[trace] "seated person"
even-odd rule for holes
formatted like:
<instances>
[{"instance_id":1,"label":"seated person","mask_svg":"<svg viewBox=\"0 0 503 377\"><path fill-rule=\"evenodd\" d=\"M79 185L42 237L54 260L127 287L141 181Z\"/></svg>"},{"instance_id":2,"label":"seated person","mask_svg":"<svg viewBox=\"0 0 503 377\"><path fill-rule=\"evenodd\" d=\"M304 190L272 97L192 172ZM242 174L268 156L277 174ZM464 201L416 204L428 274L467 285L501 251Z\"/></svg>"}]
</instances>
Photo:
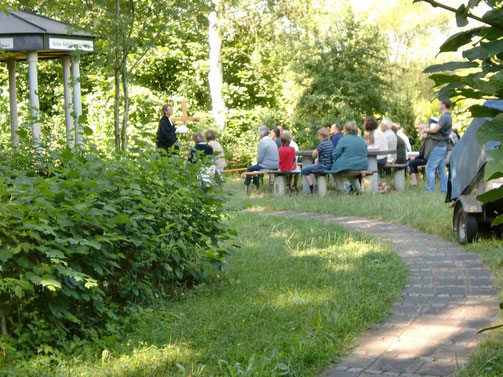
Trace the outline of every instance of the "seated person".
<instances>
[{"instance_id":1,"label":"seated person","mask_svg":"<svg viewBox=\"0 0 503 377\"><path fill-rule=\"evenodd\" d=\"M344 136L338 143L337 147L333 153L333 164L330 170L335 173L334 177L338 190L343 191L345 190L343 177L346 176L355 190L359 192L361 191L361 186L356 176L345 175L345 172L356 171L364 171L368 169L368 163L367 156L368 154L367 145L362 137L358 135L358 128L354 122L350 121L345 123L343 129Z\"/></svg>"},{"instance_id":2,"label":"seated person","mask_svg":"<svg viewBox=\"0 0 503 377\"><path fill-rule=\"evenodd\" d=\"M321 128L318 132L318 137L320 142L316 149L311 153L314 159L318 158L318 162L315 164L302 167L301 173L306 179L309 185L311 193L315 192L313 182L310 176L312 174L319 173L323 173L327 170L329 170L332 164L333 145L329 139L330 133L327 128Z\"/></svg>"},{"instance_id":3,"label":"seated person","mask_svg":"<svg viewBox=\"0 0 503 377\"><path fill-rule=\"evenodd\" d=\"M279 128L275 127L270 130L270 135L269 137L276 143L278 150L281 146L280 136L280 132Z\"/></svg>"},{"instance_id":4,"label":"seated person","mask_svg":"<svg viewBox=\"0 0 503 377\"><path fill-rule=\"evenodd\" d=\"M276 144L269 136L269 131L268 127L264 126L260 126L258 130L260 141L258 147L257 160L257 164L247 168L247 172L252 172L269 169L273 170L278 169L279 165L279 159L278 148ZM245 186L249 186L251 182L251 177L247 176L244 182ZM255 177L254 181L256 185L258 185L258 181Z\"/></svg>"},{"instance_id":5,"label":"seated person","mask_svg":"<svg viewBox=\"0 0 503 377\"><path fill-rule=\"evenodd\" d=\"M395 163L398 164L405 164L407 161L407 145L405 141L398 133L400 129L397 125L393 123L392 127L392 131L395 133L397 142L396 147L397 152L396 156L396 160Z\"/></svg>"},{"instance_id":6,"label":"seated person","mask_svg":"<svg viewBox=\"0 0 503 377\"><path fill-rule=\"evenodd\" d=\"M196 132L196 133L192 135L192 138L195 144L195 145L191 150L189 157L189 161L193 163L197 163L197 157L201 155L213 155L213 148L205 142L205 140L201 132Z\"/></svg>"},{"instance_id":7,"label":"seated person","mask_svg":"<svg viewBox=\"0 0 503 377\"><path fill-rule=\"evenodd\" d=\"M392 130L392 121L389 119L385 119L381 121L380 127L386 139L388 150L395 150L396 152L397 147L397 139L396 135ZM395 151L395 153L388 154L387 159L387 164L395 164L397 156Z\"/></svg>"},{"instance_id":8,"label":"seated person","mask_svg":"<svg viewBox=\"0 0 503 377\"><path fill-rule=\"evenodd\" d=\"M332 143L335 149L337 146L338 141L342 138L341 130L341 126L337 123L333 123L330 129Z\"/></svg>"},{"instance_id":9,"label":"seated person","mask_svg":"<svg viewBox=\"0 0 503 377\"><path fill-rule=\"evenodd\" d=\"M219 174L224 169L227 164L225 160L224 155L223 149L221 145L217 140L216 142L216 135L215 131L211 130L207 130L205 136L206 140L209 146L213 147L213 151L217 158L215 162L216 166L216 169Z\"/></svg>"},{"instance_id":10,"label":"seated person","mask_svg":"<svg viewBox=\"0 0 503 377\"><path fill-rule=\"evenodd\" d=\"M366 136L366 141L368 145L376 148L379 150L388 150L388 145L387 140L382 131L378 127L377 121L371 116L365 118L364 124L364 128L367 133ZM382 166L386 164L389 155L377 155L377 162L378 166Z\"/></svg>"},{"instance_id":11,"label":"seated person","mask_svg":"<svg viewBox=\"0 0 503 377\"><path fill-rule=\"evenodd\" d=\"M195 146L191 149L188 161L196 164L201 156L213 156L213 148L205 142L204 137L201 132L197 132L191 136L195 144ZM214 162L211 166L204 166L198 176L204 185L205 184L211 183L216 171Z\"/></svg>"},{"instance_id":12,"label":"seated person","mask_svg":"<svg viewBox=\"0 0 503 377\"><path fill-rule=\"evenodd\" d=\"M282 171L299 171L296 161L295 150L292 146L290 146L291 141L291 137L288 133L284 132L280 138L282 145L279 149L279 169ZM287 188L292 191L291 183L293 174L289 174L287 177ZM298 174L295 174L293 187L296 192L298 192L297 186L298 178Z\"/></svg>"},{"instance_id":13,"label":"seated person","mask_svg":"<svg viewBox=\"0 0 503 377\"><path fill-rule=\"evenodd\" d=\"M417 186L419 181L418 176L418 167L427 164L427 156L424 156L424 151L422 155L421 153L416 157L412 157L408 162L408 168L411 180L411 186ZM428 124L424 123L421 123L417 125L418 132L420 139L424 141L425 138L424 129L428 127ZM422 151L425 148L421 148Z\"/></svg>"}]
</instances>

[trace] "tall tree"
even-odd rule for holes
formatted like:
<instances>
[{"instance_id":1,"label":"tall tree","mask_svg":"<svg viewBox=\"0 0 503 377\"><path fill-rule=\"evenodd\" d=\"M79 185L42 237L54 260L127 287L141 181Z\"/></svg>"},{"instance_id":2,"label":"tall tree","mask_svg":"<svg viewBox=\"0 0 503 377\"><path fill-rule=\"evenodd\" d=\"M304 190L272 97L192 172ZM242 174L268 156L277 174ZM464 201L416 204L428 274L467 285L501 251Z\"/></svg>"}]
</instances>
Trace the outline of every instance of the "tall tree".
<instances>
[{"instance_id":1,"label":"tall tree","mask_svg":"<svg viewBox=\"0 0 503 377\"><path fill-rule=\"evenodd\" d=\"M208 17L209 25L209 32L208 36L209 48L209 61L210 67L208 75L208 78L211 95L213 116L218 128L222 130L225 124L225 107L222 90L223 82L223 78L221 58L221 49L222 41L219 30L219 19L218 15L220 7L220 0L212 0L214 8L210 12Z\"/></svg>"}]
</instances>

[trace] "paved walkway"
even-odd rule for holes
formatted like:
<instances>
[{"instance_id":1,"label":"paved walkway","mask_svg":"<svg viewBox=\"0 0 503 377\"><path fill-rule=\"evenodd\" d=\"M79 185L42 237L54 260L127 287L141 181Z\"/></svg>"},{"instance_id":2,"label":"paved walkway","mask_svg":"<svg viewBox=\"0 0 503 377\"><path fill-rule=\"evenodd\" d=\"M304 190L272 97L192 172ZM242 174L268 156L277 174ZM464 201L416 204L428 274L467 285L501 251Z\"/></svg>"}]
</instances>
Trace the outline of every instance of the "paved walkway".
<instances>
[{"instance_id":1,"label":"paved walkway","mask_svg":"<svg viewBox=\"0 0 503 377\"><path fill-rule=\"evenodd\" d=\"M369 234L390 243L394 251L403 258L409 269L410 275L400 300L393 305L391 315L382 323L377 325L362 336L353 352L327 371L323 377L358 377L392 376L401 377L432 376L450 376L466 364L469 356L483 336L475 333L480 329L489 326L498 313L498 291L488 269L484 267L477 255L466 253L462 247L402 225L362 218L308 213L281 212L257 212L263 215L276 215L338 223L348 230Z\"/></svg>"}]
</instances>

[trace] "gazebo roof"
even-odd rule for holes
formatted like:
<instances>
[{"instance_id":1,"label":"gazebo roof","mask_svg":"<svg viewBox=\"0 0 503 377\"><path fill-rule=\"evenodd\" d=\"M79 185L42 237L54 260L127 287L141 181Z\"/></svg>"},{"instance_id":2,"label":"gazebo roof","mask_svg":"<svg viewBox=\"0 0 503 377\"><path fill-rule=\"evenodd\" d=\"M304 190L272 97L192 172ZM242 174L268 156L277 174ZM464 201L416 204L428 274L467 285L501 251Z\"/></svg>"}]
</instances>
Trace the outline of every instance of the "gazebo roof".
<instances>
[{"instance_id":1,"label":"gazebo roof","mask_svg":"<svg viewBox=\"0 0 503 377\"><path fill-rule=\"evenodd\" d=\"M94 48L93 44L94 38L91 34L77 29L68 24L29 12L19 10L15 11L9 9L7 14L0 12L0 47L6 52L13 52L7 57L0 56L0 61L5 61L9 59L24 60L28 51L39 51L39 58L55 58L67 55L71 51L93 52Z\"/></svg>"}]
</instances>

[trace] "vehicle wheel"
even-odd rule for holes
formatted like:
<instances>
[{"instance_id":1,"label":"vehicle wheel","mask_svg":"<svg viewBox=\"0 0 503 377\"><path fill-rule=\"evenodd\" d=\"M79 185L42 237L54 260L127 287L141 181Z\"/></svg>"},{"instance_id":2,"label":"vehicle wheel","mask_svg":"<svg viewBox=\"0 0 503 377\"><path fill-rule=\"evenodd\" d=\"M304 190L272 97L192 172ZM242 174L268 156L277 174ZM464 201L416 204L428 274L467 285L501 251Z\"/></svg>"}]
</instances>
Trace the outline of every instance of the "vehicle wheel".
<instances>
[{"instance_id":1,"label":"vehicle wheel","mask_svg":"<svg viewBox=\"0 0 503 377\"><path fill-rule=\"evenodd\" d=\"M457 212L457 216L456 227L458 241L462 244L471 243L475 238L478 232L478 224L476 216L472 214L463 211L462 207L460 207Z\"/></svg>"}]
</instances>

